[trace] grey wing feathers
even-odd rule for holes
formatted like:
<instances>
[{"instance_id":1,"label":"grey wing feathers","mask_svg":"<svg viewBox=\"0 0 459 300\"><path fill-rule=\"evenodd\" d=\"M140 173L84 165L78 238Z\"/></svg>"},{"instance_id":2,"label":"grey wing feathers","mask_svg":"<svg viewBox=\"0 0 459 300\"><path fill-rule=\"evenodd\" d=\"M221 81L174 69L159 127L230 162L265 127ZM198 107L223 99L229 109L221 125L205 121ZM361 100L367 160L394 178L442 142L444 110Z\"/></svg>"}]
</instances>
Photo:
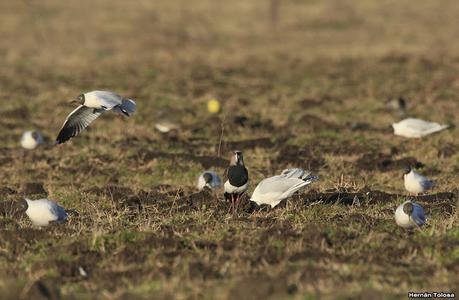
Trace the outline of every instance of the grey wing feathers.
<instances>
[{"instance_id":1,"label":"grey wing feathers","mask_svg":"<svg viewBox=\"0 0 459 300\"><path fill-rule=\"evenodd\" d=\"M116 93L109 91L94 91L90 93L92 93L103 102L104 102L106 106L110 109L116 106L121 104L122 102L123 97Z\"/></svg>"},{"instance_id":2,"label":"grey wing feathers","mask_svg":"<svg viewBox=\"0 0 459 300\"><path fill-rule=\"evenodd\" d=\"M319 180L319 177L318 176L307 174L309 175L306 175L302 177L303 181L308 182L308 184L313 182Z\"/></svg>"},{"instance_id":3,"label":"grey wing feathers","mask_svg":"<svg viewBox=\"0 0 459 300\"><path fill-rule=\"evenodd\" d=\"M284 169L281 174L279 176L287 178L297 178L302 179L306 181L310 179L312 177L316 178L310 181L313 181L318 178L314 177L316 176L311 176L311 172L310 171L306 171L300 168L292 168L290 169Z\"/></svg>"},{"instance_id":4,"label":"grey wing feathers","mask_svg":"<svg viewBox=\"0 0 459 300\"><path fill-rule=\"evenodd\" d=\"M219 188L221 185L221 180L219 176L215 173L214 172L212 179L212 186L216 188Z\"/></svg>"},{"instance_id":5,"label":"grey wing feathers","mask_svg":"<svg viewBox=\"0 0 459 300\"><path fill-rule=\"evenodd\" d=\"M130 114L134 113L136 110L136 105L135 101L134 101L130 99L123 99L122 104L122 106L125 111Z\"/></svg>"},{"instance_id":6,"label":"grey wing feathers","mask_svg":"<svg viewBox=\"0 0 459 300\"><path fill-rule=\"evenodd\" d=\"M426 220L423 209L420 205L416 204L414 204L414 210L412 214L412 218L415 222L416 224L420 226L424 224L425 224Z\"/></svg>"},{"instance_id":7,"label":"grey wing feathers","mask_svg":"<svg viewBox=\"0 0 459 300\"><path fill-rule=\"evenodd\" d=\"M418 211L414 213L413 213L412 217L416 224L420 226L424 224L425 224L426 220L425 216L423 211L421 210L422 211Z\"/></svg>"},{"instance_id":8,"label":"grey wing feathers","mask_svg":"<svg viewBox=\"0 0 459 300\"><path fill-rule=\"evenodd\" d=\"M70 113L56 139L56 144L60 144L66 142L71 138L76 136L82 131L97 118L101 115L104 110L100 110L80 105L79 107Z\"/></svg>"},{"instance_id":9,"label":"grey wing feathers","mask_svg":"<svg viewBox=\"0 0 459 300\"><path fill-rule=\"evenodd\" d=\"M433 187L434 183L431 181L427 180L423 180L422 182L421 180L421 185L422 185L424 189L429 189Z\"/></svg>"},{"instance_id":10,"label":"grey wing feathers","mask_svg":"<svg viewBox=\"0 0 459 300\"><path fill-rule=\"evenodd\" d=\"M273 176L275 177L268 178L260 182L259 186L257 186L258 193L262 194L271 193L279 193L281 194L294 187L299 184L305 183L301 180L296 179L298 178L288 178L277 176Z\"/></svg>"},{"instance_id":11,"label":"grey wing feathers","mask_svg":"<svg viewBox=\"0 0 459 300\"><path fill-rule=\"evenodd\" d=\"M52 207L53 213L58 217L57 220L57 221L62 222L66 220L68 216L65 210L60 206L56 204L55 203Z\"/></svg>"},{"instance_id":12,"label":"grey wing feathers","mask_svg":"<svg viewBox=\"0 0 459 300\"><path fill-rule=\"evenodd\" d=\"M287 169L283 170L280 176L283 176L289 178L301 178L305 173L305 171L303 169L299 168L290 168L292 169Z\"/></svg>"}]
</instances>

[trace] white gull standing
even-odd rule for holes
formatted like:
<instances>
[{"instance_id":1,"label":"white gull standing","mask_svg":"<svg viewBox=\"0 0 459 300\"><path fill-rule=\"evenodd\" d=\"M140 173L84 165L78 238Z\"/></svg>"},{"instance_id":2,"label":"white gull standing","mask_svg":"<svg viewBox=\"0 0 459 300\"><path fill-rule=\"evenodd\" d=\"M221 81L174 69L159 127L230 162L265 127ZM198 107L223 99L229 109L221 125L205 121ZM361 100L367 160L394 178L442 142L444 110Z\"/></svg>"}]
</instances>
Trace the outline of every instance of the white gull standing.
<instances>
[{"instance_id":1,"label":"white gull standing","mask_svg":"<svg viewBox=\"0 0 459 300\"><path fill-rule=\"evenodd\" d=\"M76 100L71 101L76 102L80 105L67 116L63 126L56 139L56 144L61 144L76 136L104 112L111 110L115 112L122 113L128 117L136 111L136 104L133 100L125 98L113 92L107 91L92 91L79 95Z\"/></svg>"},{"instance_id":2,"label":"white gull standing","mask_svg":"<svg viewBox=\"0 0 459 300\"><path fill-rule=\"evenodd\" d=\"M430 189L434 186L434 183L424 176L419 174L412 169L411 167L407 167L405 170L404 177L404 185L406 190L411 193L417 195L426 191Z\"/></svg>"},{"instance_id":3,"label":"white gull standing","mask_svg":"<svg viewBox=\"0 0 459 300\"><path fill-rule=\"evenodd\" d=\"M20 142L20 143L23 148L29 150L33 150L44 142L42 134L38 131L26 131L26 133L25 131L21 137Z\"/></svg>"},{"instance_id":4,"label":"white gull standing","mask_svg":"<svg viewBox=\"0 0 459 300\"><path fill-rule=\"evenodd\" d=\"M62 223L66 221L68 216L64 208L60 206L52 200L46 199L41 199L35 200L25 199L20 205L27 215L31 221L33 225L42 227L47 226L53 223Z\"/></svg>"}]
</instances>

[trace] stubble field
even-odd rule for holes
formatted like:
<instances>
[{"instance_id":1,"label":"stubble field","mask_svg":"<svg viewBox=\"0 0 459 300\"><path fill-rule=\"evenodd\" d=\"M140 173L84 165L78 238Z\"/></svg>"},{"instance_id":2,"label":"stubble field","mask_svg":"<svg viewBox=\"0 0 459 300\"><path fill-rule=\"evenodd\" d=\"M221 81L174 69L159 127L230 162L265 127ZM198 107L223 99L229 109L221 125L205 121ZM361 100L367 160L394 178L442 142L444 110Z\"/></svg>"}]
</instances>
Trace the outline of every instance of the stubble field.
<instances>
[{"instance_id":1,"label":"stubble field","mask_svg":"<svg viewBox=\"0 0 459 300\"><path fill-rule=\"evenodd\" d=\"M459 142L456 128L415 141L393 136L390 124L401 119L399 112L386 110L385 101L405 97L409 116L455 124L459 107L459 27L457 23L459 8L454 1L303 1L285 0L272 10L269 1L57 1L0 1L0 98L0 299L224 299L405 298L408 291L457 291L459 284L459 235L458 200ZM236 217L230 214L222 192L196 192L196 177L207 168L222 174L229 162L230 150L243 150L250 178L249 196L261 179L278 173L287 167L303 167L320 176L320 181L272 210L251 205L246 196ZM83 92L97 89L112 90L136 100L139 111L131 118L106 113L85 132L64 145L52 146L65 117L74 107L67 102ZM435 181L435 189L417 199L428 215L428 226L411 232L397 227L393 218L395 208L406 199L402 178L404 166L411 165ZM33 227L26 217L11 209L13 201L48 196L71 211L68 224L42 229ZM23 130L40 129L48 139L45 146L26 152L17 144ZM179 133L165 136L154 129L155 122L166 119L180 125ZM222 103L222 111L214 116L207 111L206 102L214 97Z\"/></svg>"}]
</instances>

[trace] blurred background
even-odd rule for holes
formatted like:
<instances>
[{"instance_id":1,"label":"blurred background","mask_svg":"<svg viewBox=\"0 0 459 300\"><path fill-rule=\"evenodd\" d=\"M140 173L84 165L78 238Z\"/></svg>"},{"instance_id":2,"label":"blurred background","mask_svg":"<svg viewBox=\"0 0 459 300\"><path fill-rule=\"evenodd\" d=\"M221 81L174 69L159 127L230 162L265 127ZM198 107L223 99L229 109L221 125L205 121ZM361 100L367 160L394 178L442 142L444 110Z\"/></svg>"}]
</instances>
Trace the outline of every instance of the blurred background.
<instances>
[{"instance_id":1,"label":"blurred background","mask_svg":"<svg viewBox=\"0 0 459 300\"><path fill-rule=\"evenodd\" d=\"M454 1L390 1L345 1L283 0L223 1L198 0L194 1L64 1L13 1L5 0L0 2L0 55L3 66L0 71L0 96L5 100L4 109L14 109L19 102L37 111L47 110L33 104L50 101L56 105L85 91L96 89L110 89L142 101L146 120L155 121L145 104L158 107L168 104L186 107L188 103L216 97L225 103L241 97L252 101L259 97L260 105L269 97L284 101L293 101L306 97L325 98L336 93L342 100L359 98L380 101L403 95L430 103L447 92L434 90L432 80L450 70L455 71L459 43L455 39L458 35L457 19L459 8ZM62 117L60 113L57 120L52 115L47 124L59 128ZM455 75L447 74L448 84L457 83ZM422 71L422 81L413 80L413 75ZM441 64L448 65L446 69L435 70Z\"/></svg>"},{"instance_id":2,"label":"blurred background","mask_svg":"<svg viewBox=\"0 0 459 300\"><path fill-rule=\"evenodd\" d=\"M431 54L444 55L457 53L457 46L453 38L458 34L457 17L459 8L451 1L402 1L385 0L376 2L360 1L271 0L239 1L212 1L208 0L186 1L84 1L27 1L1 1L1 53L8 65L20 61L24 64L48 65L51 72L64 67L95 68L99 65L114 65L130 62L132 68L146 69L160 62L165 65L196 59L212 62L217 60L224 62L259 57L263 55L279 55L288 50L290 56L305 59L348 57L380 57L391 53L406 54Z\"/></svg>"}]
</instances>

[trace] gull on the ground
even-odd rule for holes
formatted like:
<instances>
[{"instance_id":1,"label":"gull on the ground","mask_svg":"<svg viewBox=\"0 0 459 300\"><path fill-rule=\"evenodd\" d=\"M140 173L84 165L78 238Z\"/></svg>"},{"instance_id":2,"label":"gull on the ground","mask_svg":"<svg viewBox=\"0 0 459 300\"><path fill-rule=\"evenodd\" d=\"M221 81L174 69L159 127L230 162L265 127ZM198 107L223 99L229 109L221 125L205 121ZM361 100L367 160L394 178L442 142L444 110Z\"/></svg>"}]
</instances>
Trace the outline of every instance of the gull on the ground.
<instances>
[{"instance_id":1,"label":"gull on the ground","mask_svg":"<svg viewBox=\"0 0 459 300\"><path fill-rule=\"evenodd\" d=\"M385 104L387 110L398 112L400 116L405 116L407 107L406 102L407 102L404 97L400 97L396 99L389 99Z\"/></svg>"},{"instance_id":2,"label":"gull on the ground","mask_svg":"<svg viewBox=\"0 0 459 300\"><path fill-rule=\"evenodd\" d=\"M198 190L201 190L207 187L210 189L217 189L221 187L221 180L217 173L216 173L212 171L205 171L198 177L198 181L197 186Z\"/></svg>"},{"instance_id":3,"label":"gull on the ground","mask_svg":"<svg viewBox=\"0 0 459 300\"><path fill-rule=\"evenodd\" d=\"M162 120L155 123L155 129L162 133L178 132L180 130L180 126L177 124L168 120Z\"/></svg>"},{"instance_id":4,"label":"gull on the ground","mask_svg":"<svg viewBox=\"0 0 459 300\"><path fill-rule=\"evenodd\" d=\"M230 165L226 172L227 176L227 180L224 185L224 194L226 201L231 199L233 215L239 204L240 198L247 190L249 183L248 171L244 164L243 155L241 151L234 151L234 152L231 158Z\"/></svg>"},{"instance_id":5,"label":"gull on the ground","mask_svg":"<svg viewBox=\"0 0 459 300\"><path fill-rule=\"evenodd\" d=\"M280 176L283 176L291 178L300 178L304 176L306 172L301 168L292 168L288 169L284 169L281 173ZM309 171L308 174L309 176Z\"/></svg>"},{"instance_id":6,"label":"gull on the ground","mask_svg":"<svg viewBox=\"0 0 459 300\"><path fill-rule=\"evenodd\" d=\"M59 205L53 201L48 199L41 199L35 200L25 199L20 203L21 207L25 212L31 221L33 225L42 227L47 226L53 223L62 223L66 221L68 216L64 208Z\"/></svg>"},{"instance_id":7,"label":"gull on the ground","mask_svg":"<svg viewBox=\"0 0 459 300\"><path fill-rule=\"evenodd\" d=\"M430 189L434 186L434 183L424 176L414 171L411 167L407 167L405 170L404 175L404 186L407 191L413 194L417 195L426 191Z\"/></svg>"},{"instance_id":8,"label":"gull on the ground","mask_svg":"<svg viewBox=\"0 0 459 300\"><path fill-rule=\"evenodd\" d=\"M267 178L260 182L255 189L250 200L254 202L258 205L266 204L271 206L272 209L283 200L291 196L296 192L318 179L318 177L310 174L310 172L306 172L302 169L298 168L286 169L279 175Z\"/></svg>"},{"instance_id":9,"label":"gull on the ground","mask_svg":"<svg viewBox=\"0 0 459 300\"><path fill-rule=\"evenodd\" d=\"M136 104L133 100L125 98L113 92L107 91L92 91L79 95L76 100L71 101L80 104L77 108L68 115L56 139L56 144L64 143L73 137L77 136L79 134L105 111L110 111L110 110L129 116L136 111Z\"/></svg>"},{"instance_id":10,"label":"gull on the ground","mask_svg":"<svg viewBox=\"0 0 459 300\"><path fill-rule=\"evenodd\" d=\"M426 220L423 209L419 204L412 202L409 200L398 206L395 212L395 220L397 225L404 228L412 228L424 225L426 222Z\"/></svg>"},{"instance_id":11,"label":"gull on the ground","mask_svg":"<svg viewBox=\"0 0 459 300\"><path fill-rule=\"evenodd\" d=\"M22 147L28 150L32 150L39 146L39 145L43 144L44 140L42 134L38 131L25 131L21 137L20 142L20 143Z\"/></svg>"},{"instance_id":12,"label":"gull on the ground","mask_svg":"<svg viewBox=\"0 0 459 300\"><path fill-rule=\"evenodd\" d=\"M392 126L394 130L394 134L397 135L408 138L420 138L427 135L443 130L449 127L449 125L426 121L420 119L412 118L407 118L397 123L393 123Z\"/></svg>"}]
</instances>

